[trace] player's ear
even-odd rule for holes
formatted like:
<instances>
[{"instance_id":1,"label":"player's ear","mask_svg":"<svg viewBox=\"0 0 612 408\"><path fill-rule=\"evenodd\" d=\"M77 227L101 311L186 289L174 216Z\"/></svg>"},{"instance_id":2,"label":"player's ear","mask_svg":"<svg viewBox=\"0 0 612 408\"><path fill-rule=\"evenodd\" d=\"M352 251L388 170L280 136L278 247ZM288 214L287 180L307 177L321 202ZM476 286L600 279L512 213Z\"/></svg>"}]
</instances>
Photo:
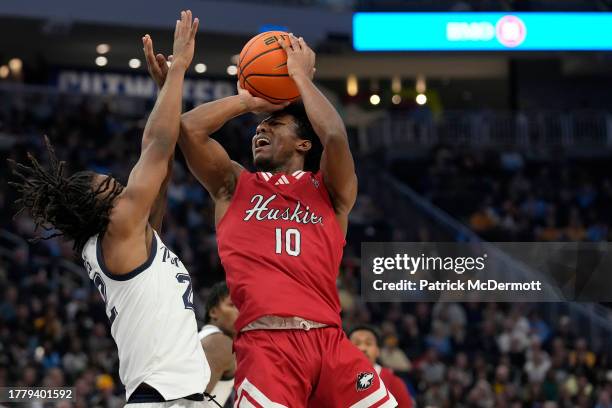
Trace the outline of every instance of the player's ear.
<instances>
[{"instance_id":1,"label":"player's ear","mask_svg":"<svg viewBox=\"0 0 612 408\"><path fill-rule=\"evenodd\" d=\"M303 153L305 153L309 151L312 147L312 143L310 140L304 139L300 139L297 143L297 147L296 145L297 150Z\"/></svg>"},{"instance_id":2,"label":"player's ear","mask_svg":"<svg viewBox=\"0 0 612 408\"><path fill-rule=\"evenodd\" d=\"M216 320L218 317L218 306L214 306L216 307L211 308L208 313L209 313L210 320Z\"/></svg>"}]
</instances>

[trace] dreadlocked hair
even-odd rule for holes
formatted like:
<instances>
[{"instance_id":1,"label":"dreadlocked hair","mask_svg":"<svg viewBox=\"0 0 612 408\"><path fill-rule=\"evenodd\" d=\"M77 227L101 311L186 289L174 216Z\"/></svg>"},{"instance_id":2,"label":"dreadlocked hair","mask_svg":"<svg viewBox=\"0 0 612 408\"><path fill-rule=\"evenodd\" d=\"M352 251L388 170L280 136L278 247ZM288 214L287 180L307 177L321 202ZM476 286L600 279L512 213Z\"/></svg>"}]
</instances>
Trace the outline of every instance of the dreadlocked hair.
<instances>
[{"instance_id":1,"label":"dreadlocked hair","mask_svg":"<svg viewBox=\"0 0 612 408\"><path fill-rule=\"evenodd\" d=\"M44 140L50 163L50 169L46 170L28 151L29 166L12 161L13 169L13 174L21 181L8 183L16 188L21 197L15 202L17 209L15 217L27 210L33 218L36 226L35 232L39 228L54 232L46 236L42 235L35 236L30 242L36 242L62 236L74 242L73 249L80 254L88 239L93 235L105 232L109 222L110 212L113 207L114 200L121 192L123 187L109 176L94 189L92 183L95 173L88 171L82 171L69 176L64 176L65 162L58 160L49 139L45 136Z\"/></svg>"}]
</instances>

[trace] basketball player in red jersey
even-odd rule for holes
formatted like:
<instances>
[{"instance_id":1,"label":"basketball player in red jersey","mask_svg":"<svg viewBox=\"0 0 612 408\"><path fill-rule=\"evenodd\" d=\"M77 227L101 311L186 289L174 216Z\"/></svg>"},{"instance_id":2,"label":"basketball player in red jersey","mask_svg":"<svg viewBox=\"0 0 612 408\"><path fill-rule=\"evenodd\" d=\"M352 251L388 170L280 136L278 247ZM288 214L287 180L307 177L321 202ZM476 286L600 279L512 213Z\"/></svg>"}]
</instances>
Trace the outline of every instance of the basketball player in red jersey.
<instances>
[{"instance_id":1,"label":"basketball player in red jersey","mask_svg":"<svg viewBox=\"0 0 612 408\"><path fill-rule=\"evenodd\" d=\"M360 350L364 353L374 367L376 371L384 382L390 392L396 399L398 408L412 408L413 404L412 399L404 382L389 369L381 366L377 361L380 355L380 337L377 330L373 327L366 325L353 327L348 335L351 342Z\"/></svg>"},{"instance_id":2,"label":"basketball player in red jersey","mask_svg":"<svg viewBox=\"0 0 612 408\"><path fill-rule=\"evenodd\" d=\"M234 346L237 360L235 379L235 407L396 407L396 403L364 354L352 345L342 330L336 280L342 255L349 214L357 195L357 180L345 128L339 115L313 82L315 55L302 38L277 39L288 54L287 67L301 94L303 105L273 105L240 89L237 95L202 105L183 115L181 123L182 132L179 143L191 171L209 192L215 203L215 218L219 251L233 302L239 309ZM252 173L230 159L221 145L209 136L233 117L249 112L274 112L258 126L252 141L253 160L258 172ZM164 83L165 58L149 46L144 49L151 74L158 84ZM322 154L315 165L321 169L313 173L304 165L311 162L317 145L322 145Z\"/></svg>"}]
</instances>

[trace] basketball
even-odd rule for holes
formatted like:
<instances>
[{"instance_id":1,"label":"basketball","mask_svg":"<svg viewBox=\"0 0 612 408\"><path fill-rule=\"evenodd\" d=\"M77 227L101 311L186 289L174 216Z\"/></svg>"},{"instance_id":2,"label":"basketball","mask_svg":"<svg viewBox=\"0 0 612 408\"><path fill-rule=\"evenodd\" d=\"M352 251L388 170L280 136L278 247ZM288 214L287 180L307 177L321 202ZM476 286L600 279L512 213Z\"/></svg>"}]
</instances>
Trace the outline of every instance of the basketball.
<instances>
[{"instance_id":1,"label":"basketball","mask_svg":"<svg viewBox=\"0 0 612 408\"><path fill-rule=\"evenodd\" d=\"M289 77L286 64L288 59L286 53L277 42L282 37L288 39L288 33L281 31L269 31L259 34L248 41L241 51L238 66L238 74L240 86L248 91L254 96L260 97L277 104L294 101L300 97L299 92L293 80Z\"/></svg>"}]
</instances>

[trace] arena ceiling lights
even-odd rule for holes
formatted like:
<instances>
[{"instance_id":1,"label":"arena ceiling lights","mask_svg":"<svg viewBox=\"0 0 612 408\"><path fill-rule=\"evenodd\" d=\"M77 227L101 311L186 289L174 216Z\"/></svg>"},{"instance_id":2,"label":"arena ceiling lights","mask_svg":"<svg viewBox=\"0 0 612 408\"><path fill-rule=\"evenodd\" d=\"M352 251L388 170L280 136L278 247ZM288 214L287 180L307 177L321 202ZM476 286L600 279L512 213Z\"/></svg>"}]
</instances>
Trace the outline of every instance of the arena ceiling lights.
<instances>
[{"instance_id":1,"label":"arena ceiling lights","mask_svg":"<svg viewBox=\"0 0 612 408\"><path fill-rule=\"evenodd\" d=\"M358 51L591 51L612 50L612 13L604 12L530 12L526 13L476 12L413 13L409 12L358 12L353 15L353 48Z\"/></svg>"}]
</instances>

